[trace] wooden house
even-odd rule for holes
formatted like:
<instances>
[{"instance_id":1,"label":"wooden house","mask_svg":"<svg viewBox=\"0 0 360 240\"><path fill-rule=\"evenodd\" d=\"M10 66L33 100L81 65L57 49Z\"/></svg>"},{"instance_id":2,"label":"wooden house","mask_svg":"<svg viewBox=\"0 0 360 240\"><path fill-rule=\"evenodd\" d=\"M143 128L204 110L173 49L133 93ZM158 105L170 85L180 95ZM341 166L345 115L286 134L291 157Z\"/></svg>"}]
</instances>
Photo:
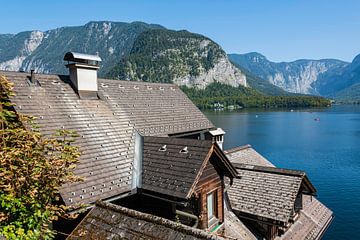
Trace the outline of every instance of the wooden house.
<instances>
[{"instance_id":1,"label":"wooden house","mask_svg":"<svg viewBox=\"0 0 360 240\"><path fill-rule=\"evenodd\" d=\"M277 168L271 163L253 149L250 145L246 145L224 151L237 170L240 178L234 180L234 182L227 192L227 198L229 206L239 219L256 235L270 240L273 239L320 239L332 221L333 217L333 212L316 199L316 191L304 171Z\"/></svg>"},{"instance_id":2,"label":"wooden house","mask_svg":"<svg viewBox=\"0 0 360 240\"><path fill-rule=\"evenodd\" d=\"M81 156L74 173L83 177L85 181L63 185L60 191L61 200L67 206L77 207L84 203L91 209L98 200L111 203L99 203L85 218L74 233L77 238L87 239L86 234L81 236L81 230L96 226L97 232L106 232L108 238L130 234L122 225L125 218L131 223L128 229L135 232L136 224L146 224L144 233L151 237L151 229L168 232L170 236L197 236L201 239L213 239L204 232L193 228L200 228L208 232L222 232L225 238L231 232L243 239L253 239L259 234L270 239L280 235L284 239L293 239L300 232L297 228L305 229L302 233L310 239L317 239L325 230L331 221L333 213L313 197L307 197L316 192L303 172L293 172L277 169L249 146L222 151L225 131L215 127L175 84L170 84L112 80L97 78L97 70L101 59L97 56L69 52L64 59L68 61L69 75L40 74L0 71L0 75L7 77L14 85L15 96L11 97L15 111L34 116L42 134L46 137L60 129L76 130L80 137L73 143L80 147ZM62 222L54 223L54 228L69 234L82 218L75 222ZM273 188L280 194L278 199L268 191ZM194 232L189 231L188 227L178 225L173 222L180 222L192 227ZM272 202L260 202L268 196ZM305 216L312 212L315 216L310 219ZM112 204L123 206L127 209L117 207ZM141 240L141 232L136 237ZM232 223L226 225L226 220Z\"/></svg>"}]
</instances>

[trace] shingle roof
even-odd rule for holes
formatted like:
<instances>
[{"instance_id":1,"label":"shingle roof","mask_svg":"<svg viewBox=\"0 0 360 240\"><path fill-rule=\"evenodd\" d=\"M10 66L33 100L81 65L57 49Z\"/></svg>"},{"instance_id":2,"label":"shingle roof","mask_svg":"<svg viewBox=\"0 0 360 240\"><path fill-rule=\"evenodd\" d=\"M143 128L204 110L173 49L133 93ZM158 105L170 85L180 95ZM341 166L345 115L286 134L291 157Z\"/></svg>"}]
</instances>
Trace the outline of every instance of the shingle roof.
<instances>
[{"instance_id":1,"label":"shingle roof","mask_svg":"<svg viewBox=\"0 0 360 240\"><path fill-rule=\"evenodd\" d=\"M299 192L301 184L305 178L305 172L269 167L265 167L249 165L241 165L235 164L241 178L242 179L234 179L234 182L228 193L232 209L241 214L255 217L259 216L270 220L274 220L283 223L287 223L293 210L296 198ZM315 191L311 184L306 183L311 192Z\"/></svg>"},{"instance_id":2,"label":"shingle roof","mask_svg":"<svg viewBox=\"0 0 360 240\"><path fill-rule=\"evenodd\" d=\"M185 198L191 197L191 191L198 178L210 157L214 151L218 147L210 141L189 139L166 137L144 137L143 167L142 182L142 189L186 199ZM231 166L225 166L226 164L230 165L230 162L226 158L217 163L218 164L223 166L226 175L236 174L236 170ZM183 153L179 152L186 147L187 152ZM166 149L163 151L159 150L162 146Z\"/></svg>"},{"instance_id":3,"label":"shingle roof","mask_svg":"<svg viewBox=\"0 0 360 240\"><path fill-rule=\"evenodd\" d=\"M301 240L313 240L320 239L323 234L331 223L333 219L333 212L324 205L314 197L307 195L303 195L303 208L300 212L299 217L295 222L279 239L286 240L290 240L294 239Z\"/></svg>"},{"instance_id":4,"label":"shingle roof","mask_svg":"<svg viewBox=\"0 0 360 240\"><path fill-rule=\"evenodd\" d=\"M101 202L97 202L96 206L92 209L67 239L117 239L157 239L161 240L184 239L223 239L220 237L211 235L202 230L197 229L159 217L152 215L143 213L112 204Z\"/></svg>"},{"instance_id":5,"label":"shingle roof","mask_svg":"<svg viewBox=\"0 0 360 240\"><path fill-rule=\"evenodd\" d=\"M126 112L129 116L132 122L141 135L150 136L164 136L171 134L195 131L206 129L213 128L214 126L180 89L174 84L152 83L128 81L122 81L99 79L99 92L108 103L111 108L115 113L120 105L122 111Z\"/></svg>"},{"instance_id":6,"label":"shingle roof","mask_svg":"<svg viewBox=\"0 0 360 240\"><path fill-rule=\"evenodd\" d=\"M75 130L80 136L75 143L80 148L81 156L77 167L74 172L78 175L84 177L86 181L63 186L60 192L66 205L72 205L80 203L91 203L97 200L112 197L131 190L134 157L135 137L134 127L143 135L164 135L190 131L202 130L213 126L209 120L199 111L179 88L171 84L146 83L99 79L98 84L98 89L99 100L92 100L80 99L70 85L70 81L68 76L36 74L36 78L39 84L30 84L28 73L0 71L0 75L5 75L14 85L14 90L17 95L11 99L16 105L16 111L37 117L37 121L43 134L48 135L59 129Z\"/></svg>"},{"instance_id":7,"label":"shingle roof","mask_svg":"<svg viewBox=\"0 0 360 240\"><path fill-rule=\"evenodd\" d=\"M247 164L263 166L274 167L274 166L271 162L266 159L252 148L251 145L244 145L246 146L241 146L226 150L224 152L230 161L233 163Z\"/></svg>"},{"instance_id":8,"label":"shingle roof","mask_svg":"<svg viewBox=\"0 0 360 240\"><path fill-rule=\"evenodd\" d=\"M81 156L74 173L85 178L83 182L74 183L70 185L65 185L60 191L62 197L66 205L70 205L78 203L89 203L94 202L99 198L104 199L130 190L132 177L132 164L134 156L134 134L133 129L129 124L129 119L125 113L120 116L113 115L113 111L108 106L105 101L89 100L84 99L80 100L69 84L67 79L62 78L56 75L49 75L37 74L37 80L41 86L29 86L26 73L0 72L1 75L5 75L10 81L14 83L14 90L17 95L11 99L16 105L15 109L19 112L37 117L37 121L43 134L48 135L59 129L63 129L75 130L81 136L76 140L75 144L80 147Z\"/></svg>"}]
</instances>

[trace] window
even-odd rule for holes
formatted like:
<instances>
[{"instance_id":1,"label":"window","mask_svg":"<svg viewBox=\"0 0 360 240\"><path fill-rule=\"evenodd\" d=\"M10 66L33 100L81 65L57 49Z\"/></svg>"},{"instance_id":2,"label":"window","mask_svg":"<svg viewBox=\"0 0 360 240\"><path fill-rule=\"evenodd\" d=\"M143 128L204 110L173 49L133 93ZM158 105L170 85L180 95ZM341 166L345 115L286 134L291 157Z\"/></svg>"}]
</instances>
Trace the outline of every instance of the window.
<instances>
[{"instance_id":1,"label":"window","mask_svg":"<svg viewBox=\"0 0 360 240\"><path fill-rule=\"evenodd\" d=\"M215 192L211 192L211 193L207 195L207 211L208 221L209 221L217 216L215 216L216 211L215 213L216 208L215 199L215 194L216 190Z\"/></svg>"}]
</instances>

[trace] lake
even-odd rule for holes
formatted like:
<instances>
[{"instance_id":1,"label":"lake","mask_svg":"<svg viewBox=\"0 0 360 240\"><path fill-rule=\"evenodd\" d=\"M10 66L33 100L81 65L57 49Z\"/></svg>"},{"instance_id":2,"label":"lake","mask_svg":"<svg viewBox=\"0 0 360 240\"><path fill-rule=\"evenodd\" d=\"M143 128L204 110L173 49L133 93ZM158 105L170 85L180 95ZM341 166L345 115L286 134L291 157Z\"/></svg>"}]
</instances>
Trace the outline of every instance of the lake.
<instances>
[{"instance_id":1,"label":"lake","mask_svg":"<svg viewBox=\"0 0 360 240\"><path fill-rule=\"evenodd\" d=\"M328 207L334 211L335 218L330 227L325 234L323 239L360 239L360 105L337 105L324 109L276 110L245 110L228 112L224 111L218 112L205 112L206 116L217 126L222 128L226 131L224 149L246 144L250 144L260 153L278 167L304 170L318 191L318 198Z\"/></svg>"}]
</instances>

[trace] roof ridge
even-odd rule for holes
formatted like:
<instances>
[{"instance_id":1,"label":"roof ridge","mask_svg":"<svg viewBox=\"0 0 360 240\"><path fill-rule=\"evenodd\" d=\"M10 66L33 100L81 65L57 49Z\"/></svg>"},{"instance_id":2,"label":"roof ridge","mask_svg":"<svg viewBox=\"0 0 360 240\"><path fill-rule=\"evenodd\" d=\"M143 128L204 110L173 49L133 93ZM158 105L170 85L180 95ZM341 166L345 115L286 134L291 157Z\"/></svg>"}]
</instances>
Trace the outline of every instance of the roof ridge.
<instances>
[{"instance_id":1,"label":"roof ridge","mask_svg":"<svg viewBox=\"0 0 360 240\"><path fill-rule=\"evenodd\" d=\"M110 81L125 82L133 84L137 84L150 85L159 85L174 86L179 87L174 83L169 83L153 82L140 81L134 80L126 80L118 79L102 78L98 78L98 80L103 81Z\"/></svg>"},{"instance_id":2,"label":"roof ridge","mask_svg":"<svg viewBox=\"0 0 360 240\"><path fill-rule=\"evenodd\" d=\"M231 153L246 149L251 148L253 147L249 144L245 144L247 145L239 146L225 150L224 149L224 153L228 154Z\"/></svg>"},{"instance_id":3,"label":"roof ridge","mask_svg":"<svg viewBox=\"0 0 360 240\"><path fill-rule=\"evenodd\" d=\"M234 163L232 164L238 169L253 171L269 173L277 174L282 175L298 176L303 178L304 176L305 178L306 174L304 171L298 170L289 169L283 168L273 167L261 166L248 164Z\"/></svg>"},{"instance_id":4,"label":"roof ridge","mask_svg":"<svg viewBox=\"0 0 360 240\"><path fill-rule=\"evenodd\" d=\"M105 202L99 200L96 202L96 206L106 209L109 209L116 212L119 212L130 217L131 217L142 220L165 226L174 230L201 238L206 239L218 239L218 237L213 235L211 235L202 230L193 228L161 217L146 213L141 212L131 209L127 208L117 205Z\"/></svg>"}]
</instances>

